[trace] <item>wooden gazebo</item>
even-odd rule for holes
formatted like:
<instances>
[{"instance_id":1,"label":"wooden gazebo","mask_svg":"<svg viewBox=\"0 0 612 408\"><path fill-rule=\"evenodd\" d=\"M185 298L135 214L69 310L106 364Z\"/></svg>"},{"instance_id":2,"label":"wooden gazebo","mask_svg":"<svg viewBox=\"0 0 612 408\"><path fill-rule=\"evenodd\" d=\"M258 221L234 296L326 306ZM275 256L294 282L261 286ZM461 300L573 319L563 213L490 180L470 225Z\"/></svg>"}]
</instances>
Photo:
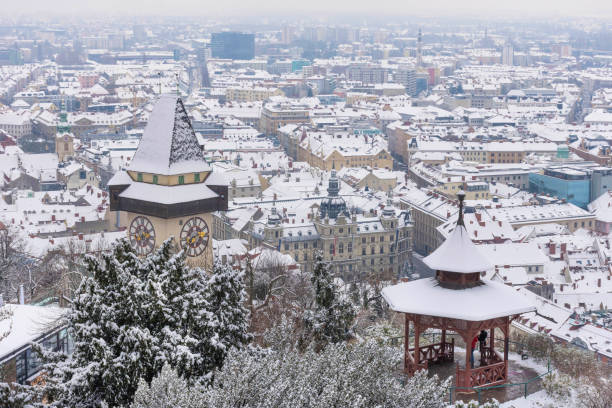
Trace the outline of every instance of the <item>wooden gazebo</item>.
<instances>
[{"instance_id":1,"label":"wooden gazebo","mask_svg":"<svg viewBox=\"0 0 612 408\"><path fill-rule=\"evenodd\" d=\"M454 338L448 342L447 331L457 333L466 343L465 369L456 364L456 387L479 387L505 383L508 379L508 346L509 328L511 321L523 313L534 311L535 307L524 297L508 286L488 280L481 280L481 274L493 267L470 239L463 221L463 204L464 194L459 193L460 206L457 225L444 243L424 260L425 264L436 271L435 277L400 283L383 289L382 293L392 310L405 314L405 347L404 372L410 376L420 369L427 369L430 364L443 361L454 361ZM487 341L481 345L479 361L472 368L470 362L472 340L482 331L488 331ZM430 328L440 329L440 342L424 345L420 344L421 333ZM505 338L501 354L495 347L495 329L500 330ZM414 332L414 347L410 347L410 329Z\"/></svg>"}]
</instances>

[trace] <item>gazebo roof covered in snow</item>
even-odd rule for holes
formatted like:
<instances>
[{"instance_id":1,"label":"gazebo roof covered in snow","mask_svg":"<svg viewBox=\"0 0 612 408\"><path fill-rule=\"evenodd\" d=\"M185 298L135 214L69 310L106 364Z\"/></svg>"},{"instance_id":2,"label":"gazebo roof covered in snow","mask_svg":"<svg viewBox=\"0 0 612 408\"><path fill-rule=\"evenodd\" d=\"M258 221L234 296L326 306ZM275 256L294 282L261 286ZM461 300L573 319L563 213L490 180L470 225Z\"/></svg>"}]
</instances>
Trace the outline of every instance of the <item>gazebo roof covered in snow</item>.
<instances>
[{"instance_id":1,"label":"gazebo roof covered in snow","mask_svg":"<svg viewBox=\"0 0 612 408\"><path fill-rule=\"evenodd\" d=\"M464 225L457 225L445 241L432 253L423 259L424 263L433 270L437 270L461 273L467 273L482 272L493 268L494 266L480 252L477 247L472 241Z\"/></svg>"},{"instance_id":2,"label":"gazebo roof covered in snow","mask_svg":"<svg viewBox=\"0 0 612 408\"><path fill-rule=\"evenodd\" d=\"M425 278L409 282L404 282L391 286L385 287L382 291L382 295L392 310L398 312L458 319L470 321L480 321L534 311L535 308L528 298L519 294L517 290L497 282L489 281L483 281L480 285L460 290L444 287L434 278Z\"/></svg>"},{"instance_id":3,"label":"gazebo roof covered in snow","mask_svg":"<svg viewBox=\"0 0 612 408\"><path fill-rule=\"evenodd\" d=\"M465 227L463 219L463 201L465 197L465 193L461 190L457 195L459 199L459 214L456 226L444 242L432 253L423 259L423 262L430 268L436 271L443 271L468 274L479 272L483 272L494 267L479 251L477 247L472 241Z\"/></svg>"},{"instance_id":4,"label":"gazebo roof covered in snow","mask_svg":"<svg viewBox=\"0 0 612 408\"><path fill-rule=\"evenodd\" d=\"M210 167L205 160L197 139L182 101L176 95L164 95L156 102L141 140L128 169L130 171L163 175L172 175L210 171Z\"/></svg>"}]
</instances>

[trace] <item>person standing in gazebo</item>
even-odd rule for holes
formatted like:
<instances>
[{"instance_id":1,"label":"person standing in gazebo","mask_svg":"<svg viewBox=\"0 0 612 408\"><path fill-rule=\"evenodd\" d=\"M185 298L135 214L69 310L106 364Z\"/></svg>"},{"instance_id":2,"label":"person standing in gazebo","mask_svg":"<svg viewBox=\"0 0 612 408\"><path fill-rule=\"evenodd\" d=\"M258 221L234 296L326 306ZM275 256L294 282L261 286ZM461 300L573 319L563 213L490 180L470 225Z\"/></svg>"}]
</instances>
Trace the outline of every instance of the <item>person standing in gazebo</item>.
<instances>
[{"instance_id":1,"label":"person standing in gazebo","mask_svg":"<svg viewBox=\"0 0 612 408\"><path fill-rule=\"evenodd\" d=\"M478 341L478 336L475 336L472 341L471 343L470 356L470 360L471 368L474 368L474 352L476 345Z\"/></svg>"}]
</instances>

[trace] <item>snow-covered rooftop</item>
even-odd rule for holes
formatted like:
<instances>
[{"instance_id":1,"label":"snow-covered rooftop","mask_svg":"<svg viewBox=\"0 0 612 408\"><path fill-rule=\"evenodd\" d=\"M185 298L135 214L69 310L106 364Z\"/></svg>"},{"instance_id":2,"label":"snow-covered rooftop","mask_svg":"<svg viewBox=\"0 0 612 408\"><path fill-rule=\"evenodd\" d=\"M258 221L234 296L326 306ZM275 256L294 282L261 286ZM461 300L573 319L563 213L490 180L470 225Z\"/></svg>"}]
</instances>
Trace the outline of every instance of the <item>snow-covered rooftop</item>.
<instances>
[{"instance_id":1,"label":"snow-covered rooftop","mask_svg":"<svg viewBox=\"0 0 612 408\"><path fill-rule=\"evenodd\" d=\"M442 287L435 278L427 278L408 282L403 282L383 289L382 294L392 310L404 313L410 313L474 321L480 321L530 312L535 310L534 305L526 298L517 294L516 290L502 284L491 281L482 281L481 285L459 290Z\"/></svg>"},{"instance_id":2,"label":"snow-covered rooftop","mask_svg":"<svg viewBox=\"0 0 612 408\"><path fill-rule=\"evenodd\" d=\"M431 254L422 260L431 270L465 273L483 272L494 267L479 251L475 244L471 240L465 226L458 224L445 241Z\"/></svg>"},{"instance_id":3,"label":"snow-covered rooftop","mask_svg":"<svg viewBox=\"0 0 612 408\"><path fill-rule=\"evenodd\" d=\"M157 102L152 112L137 150L131 162L129 170L147 173L166 175L206 171L210 169L204 157L186 111L181 100L177 96L169 95L163 95Z\"/></svg>"}]
</instances>

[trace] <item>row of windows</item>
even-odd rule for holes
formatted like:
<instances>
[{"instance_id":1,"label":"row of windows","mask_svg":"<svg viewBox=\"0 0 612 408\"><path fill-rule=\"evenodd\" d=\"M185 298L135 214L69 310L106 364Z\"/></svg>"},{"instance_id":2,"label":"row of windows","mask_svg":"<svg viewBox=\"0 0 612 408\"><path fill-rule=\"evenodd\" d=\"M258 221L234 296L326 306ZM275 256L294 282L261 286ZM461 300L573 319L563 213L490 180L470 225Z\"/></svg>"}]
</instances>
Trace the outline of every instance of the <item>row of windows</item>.
<instances>
[{"instance_id":1,"label":"row of windows","mask_svg":"<svg viewBox=\"0 0 612 408\"><path fill-rule=\"evenodd\" d=\"M198 173L194 173L193 176L193 180L195 183L200 182L200 174ZM185 180L185 176L181 174L178 178L178 183L180 184L184 184ZM143 174L138 172L137 177L137 181L142 183L143 179ZM153 175L153 184L158 184L158 177L157 175Z\"/></svg>"},{"instance_id":2,"label":"row of windows","mask_svg":"<svg viewBox=\"0 0 612 408\"><path fill-rule=\"evenodd\" d=\"M15 360L16 366L16 379L18 384L25 384L27 380L40 371L42 364L41 358L30 347L16 356ZM69 334L66 328L58 332L53 334L42 341L42 347L47 350L56 351L60 351L66 354L71 354L74 346L72 337Z\"/></svg>"}]
</instances>

